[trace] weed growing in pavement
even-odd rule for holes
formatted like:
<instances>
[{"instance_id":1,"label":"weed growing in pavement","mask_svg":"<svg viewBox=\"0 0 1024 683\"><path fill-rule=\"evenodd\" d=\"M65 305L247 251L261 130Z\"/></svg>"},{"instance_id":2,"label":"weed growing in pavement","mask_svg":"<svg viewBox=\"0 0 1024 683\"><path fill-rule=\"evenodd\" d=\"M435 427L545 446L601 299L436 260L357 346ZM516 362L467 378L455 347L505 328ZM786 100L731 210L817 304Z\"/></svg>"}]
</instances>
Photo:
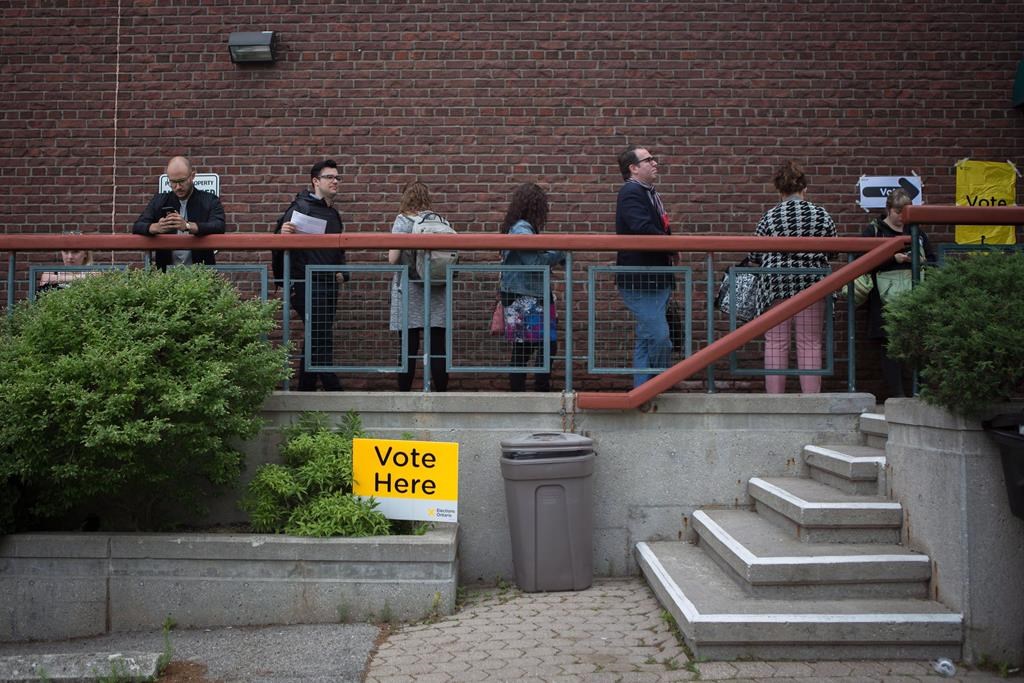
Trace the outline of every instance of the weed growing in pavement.
<instances>
[{"instance_id":1,"label":"weed growing in pavement","mask_svg":"<svg viewBox=\"0 0 1024 683\"><path fill-rule=\"evenodd\" d=\"M431 624L436 623L441 620L442 616L440 610L442 599L441 593L439 591L435 591L429 612L420 623L423 624Z\"/></svg>"},{"instance_id":2,"label":"weed growing in pavement","mask_svg":"<svg viewBox=\"0 0 1024 683\"><path fill-rule=\"evenodd\" d=\"M170 632L176 624L173 619L168 616L164 623L162 632L163 638L163 649L157 661L157 676L161 675L170 663L174 654L174 649L170 637Z\"/></svg>"},{"instance_id":3,"label":"weed growing in pavement","mask_svg":"<svg viewBox=\"0 0 1024 683\"><path fill-rule=\"evenodd\" d=\"M510 590L511 586L502 576L498 575L496 578L496 587L499 589L500 593L505 593Z\"/></svg>"},{"instance_id":4,"label":"weed growing in pavement","mask_svg":"<svg viewBox=\"0 0 1024 683\"><path fill-rule=\"evenodd\" d=\"M675 658L668 658L664 660L663 659L662 664L666 670L670 671L674 671L680 668L678 663Z\"/></svg>"},{"instance_id":5,"label":"weed growing in pavement","mask_svg":"<svg viewBox=\"0 0 1024 683\"><path fill-rule=\"evenodd\" d=\"M1013 667L1009 662L998 662L994 660L987 654L983 654L975 666L978 670L987 671L995 673L1002 678L1007 678L1011 675L1015 675L1020 673L1020 667Z\"/></svg>"},{"instance_id":6,"label":"weed growing in pavement","mask_svg":"<svg viewBox=\"0 0 1024 683\"><path fill-rule=\"evenodd\" d=\"M168 614L162 624L162 628L165 632L172 630L176 628L177 624L176 620L169 614Z\"/></svg>"},{"instance_id":7,"label":"weed growing in pavement","mask_svg":"<svg viewBox=\"0 0 1024 683\"><path fill-rule=\"evenodd\" d=\"M339 603L336 609L338 617L338 621L343 624L348 623L350 614L349 613L349 607L344 603Z\"/></svg>"},{"instance_id":8,"label":"weed growing in pavement","mask_svg":"<svg viewBox=\"0 0 1024 683\"><path fill-rule=\"evenodd\" d=\"M381 611L380 617L380 621L387 624L392 624L394 620L394 617L388 600L384 600L384 605Z\"/></svg>"},{"instance_id":9,"label":"weed growing in pavement","mask_svg":"<svg viewBox=\"0 0 1024 683\"><path fill-rule=\"evenodd\" d=\"M658 663L657 662L657 661L653 656L649 656L645 659L644 663L649 665Z\"/></svg>"},{"instance_id":10,"label":"weed growing in pavement","mask_svg":"<svg viewBox=\"0 0 1024 683\"><path fill-rule=\"evenodd\" d=\"M467 599L467 591L465 586L459 585L456 590L456 596L455 605L456 611L461 610L465 606Z\"/></svg>"},{"instance_id":11,"label":"weed growing in pavement","mask_svg":"<svg viewBox=\"0 0 1024 683\"><path fill-rule=\"evenodd\" d=\"M49 675L46 669L40 666L35 669L35 673L39 680L43 683L48 683L52 680Z\"/></svg>"}]
</instances>

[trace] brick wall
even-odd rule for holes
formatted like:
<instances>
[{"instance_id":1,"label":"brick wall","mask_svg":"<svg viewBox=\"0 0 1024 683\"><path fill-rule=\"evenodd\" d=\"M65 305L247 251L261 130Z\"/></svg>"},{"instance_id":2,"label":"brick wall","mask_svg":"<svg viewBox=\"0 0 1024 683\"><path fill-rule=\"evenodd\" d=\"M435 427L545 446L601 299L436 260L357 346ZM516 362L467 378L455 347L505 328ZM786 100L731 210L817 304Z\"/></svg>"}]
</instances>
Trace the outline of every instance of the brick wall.
<instances>
[{"instance_id":1,"label":"brick wall","mask_svg":"<svg viewBox=\"0 0 1024 683\"><path fill-rule=\"evenodd\" d=\"M187 153L201 170L217 172L233 230L266 231L296 191L305 186L311 162L328 155L343 163L342 210L349 230L387 230L396 211L401 186L417 177L435 191L436 205L462 230L496 231L513 185L533 179L551 189L553 231L611 232L618 176L613 157L629 142L642 142L662 159L660 190L678 232L750 234L759 216L776 199L770 178L776 164L787 157L803 160L811 181L809 198L829 208L844 234L859 233L866 216L854 203L859 175L921 174L928 203L952 204L956 159L1020 160L1024 147L1024 114L1010 109L1012 79L1024 46L1019 0L893 3L618 2L270 2L256 0L76 2L3 2L0 37L4 100L0 107L0 231L51 232L64 227L124 233L152 194L169 155ZM266 29L280 33L279 61L272 67L238 67L230 63L226 40L230 31ZM949 239L949 230L932 229L938 240Z\"/></svg>"}]
</instances>

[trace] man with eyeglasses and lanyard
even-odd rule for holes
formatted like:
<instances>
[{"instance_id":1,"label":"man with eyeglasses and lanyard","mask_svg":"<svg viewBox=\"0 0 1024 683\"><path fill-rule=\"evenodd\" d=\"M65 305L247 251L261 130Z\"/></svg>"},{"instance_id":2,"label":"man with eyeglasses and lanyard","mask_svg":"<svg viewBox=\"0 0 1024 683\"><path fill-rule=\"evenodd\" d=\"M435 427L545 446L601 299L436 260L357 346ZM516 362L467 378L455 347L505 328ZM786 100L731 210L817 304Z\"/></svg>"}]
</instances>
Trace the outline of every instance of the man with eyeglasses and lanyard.
<instances>
[{"instance_id":1,"label":"man with eyeglasses and lanyard","mask_svg":"<svg viewBox=\"0 0 1024 683\"><path fill-rule=\"evenodd\" d=\"M176 234L190 234L198 236L225 233L225 211L217 195L194 187L195 171L190 161L182 156L175 156L168 163L166 172L172 191L156 194L133 226L133 233L143 235ZM215 264L214 251L203 249L187 250L156 250L154 263L163 271L170 265Z\"/></svg>"},{"instance_id":2,"label":"man with eyeglasses and lanyard","mask_svg":"<svg viewBox=\"0 0 1024 683\"><path fill-rule=\"evenodd\" d=\"M635 369L668 368L671 358L672 345L666 314L668 303L675 283L672 272L648 272L617 272L616 279L620 295L624 303L634 316L636 323L633 363ZM616 210L616 234L649 237L670 235L669 218L654 186L658 171L658 160L645 148L631 146L618 156L618 166L625 182L618 194ZM674 265L674 252L658 251L618 251L616 265L650 268ZM638 386L653 377L648 373L636 373L634 377L634 386Z\"/></svg>"},{"instance_id":3,"label":"man with eyeglasses and lanyard","mask_svg":"<svg viewBox=\"0 0 1024 683\"><path fill-rule=\"evenodd\" d=\"M344 227L339 213L334 207L340 181L337 162L329 159L314 164L310 171L311 190L301 190L277 222L275 233L292 234L304 232L321 232L318 228L308 227L323 221L323 234L337 234L343 232ZM307 332L310 336L311 359L314 366L329 366L334 364L333 324L335 318L339 283L349 278L347 273L314 272L312 276L310 323ZM345 251L334 248L307 250L294 250L290 251L291 305L302 318L306 320L306 295L305 282L307 265L345 265ZM315 391L318 378L325 391L342 391L342 386L336 374L328 372L307 372L304 355L299 364L298 391ZM283 276L283 252L273 252L273 269L275 278L280 281Z\"/></svg>"}]
</instances>

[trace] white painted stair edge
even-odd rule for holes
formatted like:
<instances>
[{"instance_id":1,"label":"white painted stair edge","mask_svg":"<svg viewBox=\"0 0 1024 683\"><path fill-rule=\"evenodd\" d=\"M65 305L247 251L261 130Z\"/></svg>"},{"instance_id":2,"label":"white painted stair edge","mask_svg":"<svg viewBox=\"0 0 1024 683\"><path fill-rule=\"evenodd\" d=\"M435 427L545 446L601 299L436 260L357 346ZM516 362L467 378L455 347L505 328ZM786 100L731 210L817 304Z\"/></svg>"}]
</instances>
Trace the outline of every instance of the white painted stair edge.
<instances>
[{"instance_id":1,"label":"white painted stair edge","mask_svg":"<svg viewBox=\"0 0 1024 683\"><path fill-rule=\"evenodd\" d=\"M872 613L850 614L776 613L746 614L736 613L702 614L686 596L664 568L646 542L638 542L636 548L641 560L649 569L672 602L689 624L763 623L772 624L800 623L819 624L907 624L911 623L961 625L964 617L959 613Z\"/></svg>"}]
</instances>

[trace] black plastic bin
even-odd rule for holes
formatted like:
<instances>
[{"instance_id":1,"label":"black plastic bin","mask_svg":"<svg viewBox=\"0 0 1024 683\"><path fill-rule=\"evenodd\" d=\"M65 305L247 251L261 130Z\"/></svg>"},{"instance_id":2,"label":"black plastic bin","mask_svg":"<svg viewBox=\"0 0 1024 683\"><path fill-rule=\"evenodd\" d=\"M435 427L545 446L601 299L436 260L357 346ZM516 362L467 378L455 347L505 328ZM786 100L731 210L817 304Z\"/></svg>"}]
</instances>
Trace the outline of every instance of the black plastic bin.
<instances>
[{"instance_id":1,"label":"black plastic bin","mask_svg":"<svg viewBox=\"0 0 1024 683\"><path fill-rule=\"evenodd\" d=\"M1000 414L982 424L1000 447L1001 456L1007 493L1012 514L1024 520L1024 413L1019 414Z\"/></svg>"},{"instance_id":2,"label":"black plastic bin","mask_svg":"<svg viewBox=\"0 0 1024 683\"><path fill-rule=\"evenodd\" d=\"M502 441L501 469L504 479L516 582L524 592L578 590L587 589L593 582L592 520L593 508L592 477L595 459L591 439L571 433L545 432Z\"/></svg>"}]
</instances>

